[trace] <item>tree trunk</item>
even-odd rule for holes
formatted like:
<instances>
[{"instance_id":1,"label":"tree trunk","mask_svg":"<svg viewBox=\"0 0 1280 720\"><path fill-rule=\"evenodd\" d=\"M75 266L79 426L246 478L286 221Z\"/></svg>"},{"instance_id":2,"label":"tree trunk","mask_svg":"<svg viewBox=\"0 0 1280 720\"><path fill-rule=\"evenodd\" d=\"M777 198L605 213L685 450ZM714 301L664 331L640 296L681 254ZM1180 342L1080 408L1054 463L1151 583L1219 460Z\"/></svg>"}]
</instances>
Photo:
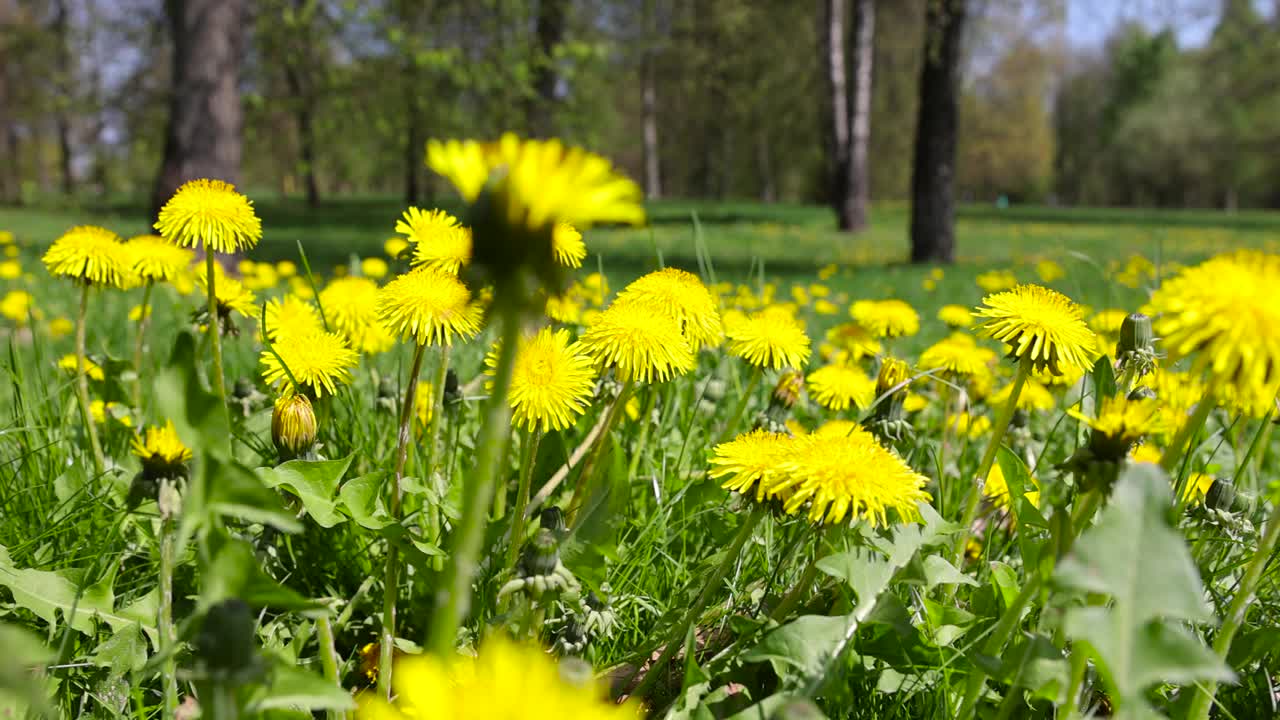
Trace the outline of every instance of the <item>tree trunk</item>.
<instances>
[{"instance_id":1,"label":"tree trunk","mask_svg":"<svg viewBox=\"0 0 1280 720\"><path fill-rule=\"evenodd\" d=\"M12 85L10 61L7 44L0 42L0 132L3 132L3 138L6 160L0 168L0 204L17 205L22 201L19 144L16 128L16 120L12 117L13 103L10 97L10 89ZM0 0L0 28L12 22L16 9L12 0Z\"/></svg>"},{"instance_id":2,"label":"tree trunk","mask_svg":"<svg viewBox=\"0 0 1280 720\"><path fill-rule=\"evenodd\" d=\"M312 120L312 104L304 88L300 70L295 65L295 61L291 60L285 63L285 75L294 108L294 115L299 137L299 158L302 170L307 206L313 208L318 207L320 202L319 190L315 170L315 135Z\"/></svg>"},{"instance_id":3,"label":"tree trunk","mask_svg":"<svg viewBox=\"0 0 1280 720\"><path fill-rule=\"evenodd\" d=\"M557 88L558 78L554 56L556 48L563 42L567 12L566 0L538 0L535 23L536 55L533 66L533 83L534 95L528 111L530 134L535 137L549 137L555 134L554 110L557 104Z\"/></svg>"},{"instance_id":4,"label":"tree trunk","mask_svg":"<svg viewBox=\"0 0 1280 720\"><path fill-rule=\"evenodd\" d=\"M643 7L644 13L643 21L646 46L642 58L642 131L645 171L645 192L648 199L657 199L662 195L659 136L659 127L657 114L656 69L656 53L652 46L657 40L654 0L646 0Z\"/></svg>"},{"instance_id":5,"label":"tree trunk","mask_svg":"<svg viewBox=\"0 0 1280 720\"><path fill-rule=\"evenodd\" d=\"M406 96L407 105L406 107L407 123L405 154L405 205L417 206L421 193L420 186L421 168L424 163L424 142L422 138L422 120L421 105L416 92L408 92ZM416 72L410 70L410 78L416 79ZM414 87L417 83L411 80L409 87ZM411 69L414 62L410 59Z\"/></svg>"},{"instance_id":6,"label":"tree trunk","mask_svg":"<svg viewBox=\"0 0 1280 720\"><path fill-rule=\"evenodd\" d=\"M967 0L929 0L926 15L925 55L920 80L920 95L912 181L911 258L913 263L936 262L949 263L954 261L954 183L958 120L958 99L961 45Z\"/></svg>"},{"instance_id":7,"label":"tree trunk","mask_svg":"<svg viewBox=\"0 0 1280 720\"><path fill-rule=\"evenodd\" d=\"M840 221L841 229L857 231L867 226L870 191L869 184L869 144L871 129L875 12L875 0L854 0L852 67L853 94L850 121L848 172Z\"/></svg>"},{"instance_id":8,"label":"tree trunk","mask_svg":"<svg viewBox=\"0 0 1280 720\"><path fill-rule=\"evenodd\" d=\"M825 0L824 9L822 50L825 59L826 81L830 114L828 130L829 155L831 162L828 193L830 202L837 215L838 228L848 230L848 214L850 139L849 104L847 91L845 41L845 0Z\"/></svg>"},{"instance_id":9,"label":"tree trunk","mask_svg":"<svg viewBox=\"0 0 1280 720\"><path fill-rule=\"evenodd\" d=\"M244 0L167 0L166 8L173 39L173 63L170 111L161 167L152 196L153 215L183 182L199 178L219 179L233 183L238 180L242 154L242 110L237 84L244 42Z\"/></svg>"},{"instance_id":10,"label":"tree trunk","mask_svg":"<svg viewBox=\"0 0 1280 720\"><path fill-rule=\"evenodd\" d=\"M52 27L56 43L57 103L55 107L55 127L59 152L59 167L62 194L71 195L75 189L72 152L70 112L71 89L73 85L71 74L71 54L68 11L65 0L55 0Z\"/></svg>"}]
</instances>

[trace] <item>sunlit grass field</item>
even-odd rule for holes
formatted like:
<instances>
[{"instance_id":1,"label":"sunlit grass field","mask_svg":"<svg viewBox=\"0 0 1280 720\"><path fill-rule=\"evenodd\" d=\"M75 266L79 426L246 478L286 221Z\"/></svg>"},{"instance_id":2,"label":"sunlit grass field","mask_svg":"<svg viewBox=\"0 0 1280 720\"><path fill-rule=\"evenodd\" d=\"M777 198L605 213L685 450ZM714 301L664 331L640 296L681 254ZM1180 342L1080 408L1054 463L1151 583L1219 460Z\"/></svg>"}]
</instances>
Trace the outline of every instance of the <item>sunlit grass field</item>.
<instances>
[{"instance_id":1,"label":"sunlit grass field","mask_svg":"<svg viewBox=\"0 0 1280 720\"><path fill-rule=\"evenodd\" d=\"M582 415L561 432L514 431L484 535L470 614L457 644L470 649L490 634L514 637L589 663L616 697L639 692L625 710L674 719L1048 717L1186 715L1195 687L1217 680L1223 718L1274 714L1280 611L1275 565L1264 561L1235 642L1214 656L1216 634L1255 558L1279 468L1266 401L1213 409L1170 474L1148 464L1170 445L1203 393L1185 362L1141 381L1113 365L1123 317L1144 307L1161 281L1219 252L1280 249L1280 214L967 207L959 214L955 265L909 266L906 208L877 207L870 229L854 236L834 232L829 210L811 206L669 201L651 205L647 228L587 230L584 266L573 273L575 312L549 324L580 339L627 284L662 267L684 268L711 291L726 329L773 307L803 325L811 351L798 377L753 366L718 344L697 354L693 367L666 382L626 384L602 372ZM262 379L261 303L291 293L309 301L338 277L366 276L382 286L409 266L384 250L403 208L392 198L341 199L313 210L265 195L256 201L264 239L232 269L254 295L254 311L232 315L236 332L222 338L232 414L229 429L210 420L209 346L199 327L203 299L190 280L156 285L141 354L135 362L142 289L96 291L90 296L87 344L107 471L95 474L77 406L72 338L80 287L49 275L39 258L72 225L99 224L127 237L150 232L140 207L129 203L0 210L0 230L13 234L0 259L0 353L0 649L0 716L42 709L61 717L161 717L169 662L182 698L227 688L243 717L345 717L378 678L377 643L388 594L398 601L396 658L422 651L447 546L479 448L492 328L453 346L437 443L424 405L412 414L403 515L389 511L388 482L413 352L407 342L362 355L336 393L316 400L319 457L282 463L271 436L274 388ZM903 405L881 444L921 477L931 500L916 517L861 515L823 526L778 498L759 504L707 475L717 447L756 426L807 437L848 420L879 429L885 401ZM1032 376L1015 411L1004 403L1019 380L998 344L938 315L945 305L973 308L1016 283L1044 284L1075 300L1105 359L1086 372ZM176 650L156 638L166 525L155 494L137 498L136 434L168 420L193 450L190 535L171 560ZM1152 387L1166 422L1143 425L1144 461L1110 460L1118 478L1077 462L1105 401L1141 385ZM511 521L525 474L532 478L533 503L573 510L579 483L590 489L579 521L551 532L550 564L537 572L506 561ZM918 322L865 337L850 330L855 302L892 299L909 304ZM976 339L982 370L960 376L924 366L925 352L954 333ZM248 603L248 642L228 651L217 639L235 631L207 619L233 597ZM818 401L812 373L835 365L855 372L844 404ZM442 354L428 348L419 392L439 397ZM979 465L1003 443L995 463L1004 494L980 491ZM876 387L888 357L907 363L909 386ZM384 563L392 546L404 564L389 593ZM242 659L237 671L218 675L219 652ZM677 649L671 663L649 674L667 645ZM600 443L591 429L616 422Z\"/></svg>"}]
</instances>

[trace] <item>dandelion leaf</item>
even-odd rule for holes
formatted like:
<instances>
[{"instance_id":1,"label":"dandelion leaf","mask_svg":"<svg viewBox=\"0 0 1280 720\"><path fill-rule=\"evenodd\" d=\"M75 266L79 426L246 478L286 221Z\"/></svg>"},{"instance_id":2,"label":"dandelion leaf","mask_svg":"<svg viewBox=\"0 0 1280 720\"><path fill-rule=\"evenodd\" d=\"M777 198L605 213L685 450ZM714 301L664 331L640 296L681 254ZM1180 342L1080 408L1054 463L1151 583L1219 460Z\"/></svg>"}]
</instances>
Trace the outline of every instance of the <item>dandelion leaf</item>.
<instances>
[{"instance_id":1,"label":"dandelion leaf","mask_svg":"<svg viewBox=\"0 0 1280 720\"><path fill-rule=\"evenodd\" d=\"M311 461L295 460L284 463L274 468L258 468L258 475L267 487L283 490L298 498L308 514L321 528L330 528L345 521L345 517L338 513L335 497L341 480L352 463L353 454L344 458L327 461Z\"/></svg>"}]
</instances>

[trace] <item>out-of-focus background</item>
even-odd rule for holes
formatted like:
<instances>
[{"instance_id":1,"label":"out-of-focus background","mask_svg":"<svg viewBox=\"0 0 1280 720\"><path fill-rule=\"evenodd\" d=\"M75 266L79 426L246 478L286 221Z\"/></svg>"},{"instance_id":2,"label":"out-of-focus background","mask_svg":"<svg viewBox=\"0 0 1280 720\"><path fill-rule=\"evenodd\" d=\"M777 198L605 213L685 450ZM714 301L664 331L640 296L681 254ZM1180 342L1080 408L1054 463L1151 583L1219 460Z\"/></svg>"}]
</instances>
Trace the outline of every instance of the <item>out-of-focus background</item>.
<instances>
[{"instance_id":1,"label":"out-of-focus background","mask_svg":"<svg viewBox=\"0 0 1280 720\"><path fill-rule=\"evenodd\" d=\"M114 223L122 234L146 231L146 219L183 179L208 176L234 181L257 202L266 222L265 257L287 254L299 238L323 258L382 243L405 205L450 205L446 187L422 163L427 138L492 137L503 131L561 138L606 154L643 186L654 220L637 252L689 253L688 226L694 216L724 236L720 254L813 261L997 259L1059 241L1088 253L1108 253L1117 227L1210 250L1223 244L1263 244L1280 222L1264 211L1280 206L1280 7L1274 0L129 0L0 0L0 226L41 239L82 221ZM601 233L598 248L626 259L639 238Z\"/></svg>"}]
</instances>

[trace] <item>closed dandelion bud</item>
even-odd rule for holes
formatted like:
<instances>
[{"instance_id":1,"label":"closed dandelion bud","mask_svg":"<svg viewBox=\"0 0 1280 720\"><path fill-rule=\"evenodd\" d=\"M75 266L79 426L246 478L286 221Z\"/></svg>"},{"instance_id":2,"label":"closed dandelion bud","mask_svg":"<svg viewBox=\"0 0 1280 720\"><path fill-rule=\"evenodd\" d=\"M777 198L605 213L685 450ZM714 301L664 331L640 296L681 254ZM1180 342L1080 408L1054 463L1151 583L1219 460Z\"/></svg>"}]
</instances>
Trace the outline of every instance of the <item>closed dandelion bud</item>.
<instances>
[{"instance_id":1,"label":"closed dandelion bud","mask_svg":"<svg viewBox=\"0 0 1280 720\"><path fill-rule=\"evenodd\" d=\"M782 372L781 376L772 394L772 403L779 405L788 409L792 408L797 403L804 388L804 375L798 371L789 369Z\"/></svg>"},{"instance_id":2,"label":"closed dandelion bud","mask_svg":"<svg viewBox=\"0 0 1280 720\"><path fill-rule=\"evenodd\" d=\"M563 533L567 530L567 526L562 508L554 506L549 506L541 510L539 514L539 522L540 528L549 530L557 534Z\"/></svg>"},{"instance_id":3,"label":"closed dandelion bud","mask_svg":"<svg viewBox=\"0 0 1280 720\"><path fill-rule=\"evenodd\" d=\"M229 599L212 606L207 612L195 641L195 653L205 671L214 677L234 682L243 682L251 678L260 665L255 646L255 617L250 607L240 599Z\"/></svg>"},{"instance_id":4,"label":"closed dandelion bud","mask_svg":"<svg viewBox=\"0 0 1280 720\"><path fill-rule=\"evenodd\" d=\"M1122 356L1126 353L1145 351L1149 351L1153 348L1154 340L1151 319L1142 313L1134 313L1127 316L1122 323L1120 333L1120 339L1117 345L1117 356Z\"/></svg>"},{"instance_id":5,"label":"closed dandelion bud","mask_svg":"<svg viewBox=\"0 0 1280 720\"><path fill-rule=\"evenodd\" d=\"M882 362L877 379L876 393L877 397L884 396L892 392L905 389L905 386L898 388L910 378L910 369L906 363L897 359L888 357Z\"/></svg>"},{"instance_id":6,"label":"closed dandelion bud","mask_svg":"<svg viewBox=\"0 0 1280 720\"><path fill-rule=\"evenodd\" d=\"M559 562L558 545L554 532L543 527L523 549L521 561L521 572L524 577L550 576L554 571Z\"/></svg>"},{"instance_id":7,"label":"closed dandelion bud","mask_svg":"<svg viewBox=\"0 0 1280 720\"><path fill-rule=\"evenodd\" d=\"M317 421L311 402L305 395L295 394L288 397L282 397L276 401L272 418L272 438L282 461L292 460L308 453L315 446L317 431Z\"/></svg>"},{"instance_id":8,"label":"closed dandelion bud","mask_svg":"<svg viewBox=\"0 0 1280 720\"><path fill-rule=\"evenodd\" d=\"M1155 390L1147 386L1139 386L1128 393L1127 398L1130 400L1153 400L1157 398Z\"/></svg>"},{"instance_id":9,"label":"closed dandelion bud","mask_svg":"<svg viewBox=\"0 0 1280 720\"><path fill-rule=\"evenodd\" d=\"M456 370L452 367L447 369L443 391L443 406L449 407L461 402L462 398L461 389L458 376Z\"/></svg>"},{"instance_id":10,"label":"closed dandelion bud","mask_svg":"<svg viewBox=\"0 0 1280 720\"><path fill-rule=\"evenodd\" d=\"M1236 498L1236 489L1229 479L1220 478L1214 480L1205 496L1205 504L1210 508L1226 512L1232 511Z\"/></svg>"}]
</instances>

